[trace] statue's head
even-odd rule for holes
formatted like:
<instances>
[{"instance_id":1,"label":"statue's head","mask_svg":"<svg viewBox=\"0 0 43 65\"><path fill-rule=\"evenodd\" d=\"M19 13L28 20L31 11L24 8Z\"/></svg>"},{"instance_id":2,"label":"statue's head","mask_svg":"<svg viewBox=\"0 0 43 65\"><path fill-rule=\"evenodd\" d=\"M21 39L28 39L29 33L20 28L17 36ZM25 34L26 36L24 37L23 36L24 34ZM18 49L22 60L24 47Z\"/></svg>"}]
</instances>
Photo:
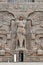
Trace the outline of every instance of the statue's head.
<instances>
[{"instance_id":1,"label":"statue's head","mask_svg":"<svg viewBox=\"0 0 43 65\"><path fill-rule=\"evenodd\" d=\"M21 17L20 15L19 20L23 20L24 19L22 15Z\"/></svg>"}]
</instances>

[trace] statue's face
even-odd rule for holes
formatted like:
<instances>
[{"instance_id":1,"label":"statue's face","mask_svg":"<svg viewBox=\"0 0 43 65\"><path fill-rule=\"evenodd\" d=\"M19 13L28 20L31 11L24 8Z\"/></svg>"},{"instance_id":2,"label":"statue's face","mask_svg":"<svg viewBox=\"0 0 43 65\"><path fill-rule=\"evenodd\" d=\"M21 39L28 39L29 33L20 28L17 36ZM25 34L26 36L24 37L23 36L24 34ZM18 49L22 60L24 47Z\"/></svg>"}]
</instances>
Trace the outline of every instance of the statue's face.
<instances>
[{"instance_id":1,"label":"statue's face","mask_svg":"<svg viewBox=\"0 0 43 65\"><path fill-rule=\"evenodd\" d=\"M23 20L23 18L24 17L20 16L19 20Z\"/></svg>"}]
</instances>

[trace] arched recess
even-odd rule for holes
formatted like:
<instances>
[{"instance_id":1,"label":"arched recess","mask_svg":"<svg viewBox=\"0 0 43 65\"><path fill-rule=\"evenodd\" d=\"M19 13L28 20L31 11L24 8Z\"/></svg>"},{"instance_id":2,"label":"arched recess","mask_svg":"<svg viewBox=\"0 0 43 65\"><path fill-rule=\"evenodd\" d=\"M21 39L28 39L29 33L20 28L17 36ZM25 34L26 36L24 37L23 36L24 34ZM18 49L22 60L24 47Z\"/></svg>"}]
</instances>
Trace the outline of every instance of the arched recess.
<instances>
[{"instance_id":1,"label":"arched recess","mask_svg":"<svg viewBox=\"0 0 43 65\"><path fill-rule=\"evenodd\" d=\"M2 13L11 14L13 18L14 16L14 14L8 11L0 11L0 13Z\"/></svg>"},{"instance_id":2,"label":"arched recess","mask_svg":"<svg viewBox=\"0 0 43 65\"><path fill-rule=\"evenodd\" d=\"M27 18L31 20L31 45L34 50L36 47L39 47L37 46L37 43L40 44L40 43L38 43L38 40L36 40L36 35L40 35L40 34L43 34L43 11L33 11L33 12L29 14ZM38 38L40 38L38 37ZM37 41L37 42L36 42Z\"/></svg>"},{"instance_id":3,"label":"arched recess","mask_svg":"<svg viewBox=\"0 0 43 65\"><path fill-rule=\"evenodd\" d=\"M10 27L10 23L11 21L10 20L15 18L14 14L8 11L0 11L0 27L2 23L4 25L9 25Z\"/></svg>"},{"instance_id":4,"label":"arched recess","mask_svg":"<svg viewBox=\"0 0 43 65\"><path fill-rule=\"evenodd\" d=\"M27 18L32 20L32 25L37 25L38 23L41 23L39 21L43 21L43 11L34 11L32 12L27 16ZM38 21L38 22L37 21Z\"/></svg>"},{"instance_id":5,"label":"arched recess","mask_svg":"<svg viewBox=\"0 0 43 65\"><path fill-rule=\"evenodd\" d=\"M6 41L7 39L8 43L7 41L8 47L12 48L15 47L15 44L13 46L13 42L15 43L15 41L12 41L14 42L10 41L15 37L13 37L15 34L15 32L13 36L13 30L15 28L15 21L15 17L13 13L8 11L0 11L0 28L3 30L0 30L4 32L2 33L1 31L1 34L6 35L6 40L4 39ZM14 28L12 27L13 26L14 26ZM12 34L12 38L11 36ZM13 22L12 23L12 21L13 21ZM11 34L11 32L12 32L12 33ZM3 41L3 43L4 43L4 42ZM6 44L6 46L7 46L7 45ZM14 25L13 25L13 24L14 24Z\"/></svg>"}]
</instances>

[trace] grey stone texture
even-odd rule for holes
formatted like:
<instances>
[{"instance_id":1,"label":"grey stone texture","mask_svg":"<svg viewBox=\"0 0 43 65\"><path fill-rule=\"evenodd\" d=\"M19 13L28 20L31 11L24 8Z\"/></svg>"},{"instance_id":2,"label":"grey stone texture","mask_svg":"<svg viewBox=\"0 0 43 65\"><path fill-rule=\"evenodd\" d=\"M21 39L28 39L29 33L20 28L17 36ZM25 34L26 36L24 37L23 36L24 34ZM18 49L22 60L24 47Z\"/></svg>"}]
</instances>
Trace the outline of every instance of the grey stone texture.
<instances>
[{"instance_id":1,"label":"grey stone texture","mask_svg":"<svg viewBox=\"0 0 43 65\"><path fill-rule=\"evenodd\" d=\"M2 3L0 0L0 62L9 62L7 61L12 62L14 62L14 54L16 54L16 58L17 56L16 61L17 62L21 62L19 60L20 56L19 58L19 53L20 51L23 52L23 62L36 62L34 61L38 62L43 61L43 4L42 0L36 0L36 2L24 3L11 3L6 1L8 0L4 1L6 0L2 0Z\"/></svg>"}]
</instances>

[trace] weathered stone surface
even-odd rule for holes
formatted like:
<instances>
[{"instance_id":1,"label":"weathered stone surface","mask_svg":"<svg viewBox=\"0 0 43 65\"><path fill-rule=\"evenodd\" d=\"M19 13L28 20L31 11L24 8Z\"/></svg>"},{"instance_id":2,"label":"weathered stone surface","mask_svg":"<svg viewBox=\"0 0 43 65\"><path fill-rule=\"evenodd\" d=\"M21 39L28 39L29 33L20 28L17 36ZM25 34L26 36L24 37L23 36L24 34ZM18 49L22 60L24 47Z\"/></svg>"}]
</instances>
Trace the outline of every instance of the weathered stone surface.
<instances>
[{"instance_id":1,"label":"weathered stone surface","mask_svg":"<svg viewBox=\"0 0 43 65\"><path fill-rule=\"evenodd\" d=\"M7 3L2 3L1 1L0 6L0 49L4 49L6 51L5 56L1 57L3 56L0 56L1 60L0 61L8 61L8 57L9 59L9 61L14 61L14 58L13 57L15 53L17 56L17 62L21 61L18 59L20 58L19 55L20 52L23 53L23 61L26 61L24 62L29 61L27 62L32 61L43 61L43 4L42 0L41 1L41 3L40 0L34 0L36 1L38 2L30 3L25 3L21 4L23 3L19 4L21 3L16 4L18 3L13 4L6 2ZM6 0L2 0L4 1ZM38 3L40 2L40 4Z\"/></svg>"},{"instance_id":2,"label":"weathered stone surface","mask_svg":"<svg viewBox=\"0 0 43 65\"><path fill-rule=\"evenodd\" d=\"M7 34L7 39L11 39L11 34Z\"/></svg>"},{"instance_id":3,"label":"weathered stone surface","mask_svg":"<svg viewBox=\"0 0 43 65\"><path fill-rule=\"evenodd\" d=\"M43 50L40 50L40 48L37 52L38 55L43 55Z\"/></svg>"},{"instance_id":4,"label":"weathered stone surface","mask_svg":"<svg viewBox=\"0 0 43 65\"><path fill-rule=\"evenodd\" d=\"M35 39L35 34L33 32L31 35L31 39Z\"/></svg>"}]
</instances>

